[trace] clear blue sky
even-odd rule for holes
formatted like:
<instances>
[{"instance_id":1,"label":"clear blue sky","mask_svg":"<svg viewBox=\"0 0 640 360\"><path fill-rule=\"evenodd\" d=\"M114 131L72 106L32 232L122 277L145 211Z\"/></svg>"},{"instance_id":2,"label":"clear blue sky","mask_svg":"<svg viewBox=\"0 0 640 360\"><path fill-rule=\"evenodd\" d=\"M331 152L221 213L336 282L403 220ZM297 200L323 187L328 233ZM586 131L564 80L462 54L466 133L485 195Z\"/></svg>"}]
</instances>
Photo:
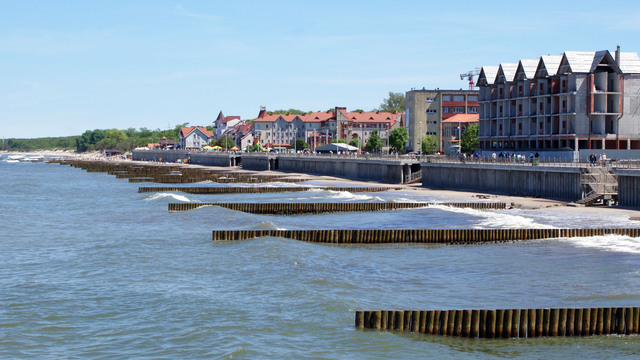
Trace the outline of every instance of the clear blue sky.
<instances>
[{"instance_id":1,"label":"clear blue sky","mask_svg":"<svg viewBox=\"0 0 640 360\"><path fill-rule=\"evenodd\" d=\"M622 47L622 51L640 52L640 2L634 1L298 1L54 1L0 0L0 138L79 135L86 130L114 128L166 128L187 122L193 125L210 125L220 111L246 119L255 118L261 105L270 110L293 108L318 111L340 106L369 110L378 107L389 91L404 92L413 88L467 89L468 85L458 75L474 68L571 50L590 51Z\"/></svg>"}]
</instances>

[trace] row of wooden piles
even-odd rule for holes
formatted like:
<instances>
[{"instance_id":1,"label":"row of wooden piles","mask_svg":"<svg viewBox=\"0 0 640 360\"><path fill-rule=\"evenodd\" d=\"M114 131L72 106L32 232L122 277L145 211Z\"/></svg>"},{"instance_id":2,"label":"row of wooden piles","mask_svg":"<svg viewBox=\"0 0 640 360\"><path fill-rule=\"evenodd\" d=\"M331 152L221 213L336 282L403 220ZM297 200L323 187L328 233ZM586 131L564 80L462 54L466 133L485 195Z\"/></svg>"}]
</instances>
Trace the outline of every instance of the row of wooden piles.
<instances>
[{"instance_id":1,"label":"row of wooden piles","mask_svg":"<svg viewBox=\"0 0 640 360\"><path fill-rule=\"evenodd\" d=\"M554 238L599 236L613 234L634 237L640 236L640 228L633 229L611 228L609 229L368 229L364 230L348 229L292 230L214 230L212 236L212 241L228 241L252 239L262 237L278 237L308 242L342 244L383 244L400 243L455 244L473 244L489 242L505 242Z\"/></svg>"},{"instance_id":2,"label":"row of wooden piles","mask_svg":"<svg viewBox=\"0 0 640 360\"><path fill-rule=\"evenodd\" d=\"M255 183L272 182L274 181L292 183L304 181L308 181L310 179L291 178L287 178L281 175L266 175L250 172L242 172L217 169L187 167L179 164L155 164L151 163L142 165L133 163L81 160L55 160L54 162L63 165L68 165L82 169L88 172L105 172L120 179L128 179L128 181L133 183L150 182L170 184L191 183L206 181L225 183Z\"/></svg>"},{"instance_id":3,"label":"row of wooden piles","mask_svg":"<svg viewBox=\"0 0 640 360\"><path fill-rule=\"evenodd\" d=\"M531 338L543 336L583 336L616 334L621 335L639 334L640 307L605 307L603 308L561 308L529 309L467 310L431 310L387 311L383 310L363 311L355 311L355 327L361 329L405 331L425 334L455 336L467 338Z\"/></svg>"},{"instance_id":4,"label":"row of wooden piles","mask_svg":"<svg viewBox=\"0 0 640 360\"><path fill-rule=\"evenodd\" d=\"M168 211L185 211L199 208L205 206L217 206L237 211L256 214L271 215L290 215L315 214L337 212L347 212L382 211L404 209L413 209L436 205L464 208L483 209L503 209L507 207L505 203L437 203L393 202L395 203L386 202L382 203L168 203Z\"/></svg>"},{"instance_id":5,"label":"row of wooden piles","mask_svg":"<svg viewBox=\"0 0 640 360\"><path fill-rule=\"evenodd\" d=\"M351 187L329 186L316 187L298 186L258 187L209 187L200 186L196 187L138 187L138 193L163 192L180 192L192 194L230 194L253 193L270 193L293 192L301 192L308 191L312 189L317 190L348 192L376 192L389 190L393 190L396 188L386 187Z\"/></svg>"}]
</instances>

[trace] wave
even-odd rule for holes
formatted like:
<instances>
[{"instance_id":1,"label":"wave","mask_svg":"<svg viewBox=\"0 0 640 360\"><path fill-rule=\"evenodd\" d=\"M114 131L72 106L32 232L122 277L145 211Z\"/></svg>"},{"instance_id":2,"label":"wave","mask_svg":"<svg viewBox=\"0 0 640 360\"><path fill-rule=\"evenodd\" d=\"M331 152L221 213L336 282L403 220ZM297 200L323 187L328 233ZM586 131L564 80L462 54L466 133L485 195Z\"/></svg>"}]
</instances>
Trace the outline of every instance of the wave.
<instances>
[{"instance_id":1,"label":"wave","mask_svg":"<svg viewBox=\"0 0 640 360\"><path fill-rule=\"evenodd\" d=\"M517 215L513 215L491 210L480 210L469 208L460 208L441 205L431 205L430 208L435 208L466 215L482 218L482 219L474 228L525 228L548 229L556 228L554 226L537 223L532 219Z\"/></svg>"},{"instance_id":2,"label":"wave","mask_svg":"<svg viewBox=\"0 0 640 360\"><path fill-rule=\"evenodd\" d=\"M251 230L286 230L283 228L279 228L274 224L270 222L260 222L260 223L254 226L253 226Z\"/></svg>"},{"instance_id":3,"label":"wave","mask_svg":"<svg viewBox=\"0 0 640 360\"><path fill-rule=\"evenodd\" d=\"M575 237L562 239L565 241L581 247L597 249L614 252L618 252L636 254L640 254L640 238L635 238L627 236L617 235L602 235L604 236L582 237Z\"/></svg>"},{"instance_id":4,"label":"wave","mask_svg":"<svg viewBox=\"0 0 640 360\"><path fill-rule=\"evenodd\" d=\"M170 193L164 193L160 192L162 193L156 193L148 196L143 199L143 200L148 201L170 198L181 202L200 202L202 201L196 200L191 200L187 197L183 195L181 195Z\"/></svg>"}]
</instances>

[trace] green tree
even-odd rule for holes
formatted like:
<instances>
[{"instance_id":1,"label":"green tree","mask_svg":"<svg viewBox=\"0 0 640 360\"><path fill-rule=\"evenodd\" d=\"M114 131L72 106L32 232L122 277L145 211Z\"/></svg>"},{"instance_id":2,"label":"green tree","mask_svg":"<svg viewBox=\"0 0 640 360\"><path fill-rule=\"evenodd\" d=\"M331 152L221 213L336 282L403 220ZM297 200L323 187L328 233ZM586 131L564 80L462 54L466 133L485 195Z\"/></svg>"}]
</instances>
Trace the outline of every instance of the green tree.
<instances>
[{"instance_id":1,"label":"green tree","mask_svg":"<svg viewBox=\"0 0 640 360\"><path fill-rule=\"evenodd\" d=\"M216 141L216 145L221 147L225 149L229 149L234 147L236 145L235 144L232 138L226 135L224 135Z\"/></svg>"},{"instance_id":2,"label":"green tree","mask_svg":"<svg viewBox=\"0 0 640 360\"><path fill-rule=\"evenodd\" d=\"M389 135L389 142L390 146L400 152L404 151L406 145L409 137L407 129L404 127L397 127L399 128L393 129Z\"/></svg>"},{"instance_id":3,"label":"green tree","mask_svg":"<svg viewBox=\"0 0 640 360\"><path fill-rule=\"evenodd\" d=\"M357 138L353 138L349 143L349 145L359 148L359 149L362 148L362 142Z\"/></svg>"},{"instance_id":4,"label":"green tree","mask_svg":"<svg viewBox=\"0 0 640 360\"><path fill-rule=\"evenodd\" d=\"M469 125L463 130L462 135L460 141L460 146L461 152L468 154L474 153L472 152L479 147L478 132L478 127L479 129L477 122Z\"/></svg>"},{"instance_id":5,"label":"green tree","mask_svg":"<svg viewBox=\"0 0 640 360\"><path fill-rule=\"evenodd\" d=\"M405 95L400 92L396 93L392 92L389 92L389 97L384 99L382 104L380 106L380 111L391 112L395 111L400 113L405 111L406 102Z\"/></svg>"},{"instance_id":6,"label":"green tree","mask_svg":"<svg viewBox=\"0 0 640 360\"><path fill-rule=\"evenodd\" d=\"M296 150L302 150L310 148L310 144L306 143L304 139L300 137L297 137L294 144L294 142L291 142L291 146Z\"/></svg>"},{"instance_id":7,"label":"green tree","mask_svg":"<svg viewBox=\"0 0 640 360\"><path fill-rule=\"evenodd\" d=\"M272 112L272 114L276 114L283 115L287 114L296 115L300 115L305 114L305 112L297 109L287 109L289 110L279 109L281 110L276 110Z\"/></svg>"},{"instance_id":8,"label":"green tree","mask_svg":"<svg viewBox=\"0 0 640 360\"><path fill-rule=\"evenodd\" d=\"M378 130L374 129L367 142L366 146L368 150L374 153L380 153L383 145L382 141L378 134Z\"/></svg>"},{"instance_id":9,"label":"green tree","mask_svg":"<svg viewBox=\"0 0 640 360\"><path fill-rule=\"evenodd\" d=\"M422 139L421 148L422 153L427 154L433 154L437 151L438 147L438 143L436 137L432 135L431 135Z\"/></svg>"},{"instance_id":10,"label":"green tree","mask_svg":"<svg viewBox=\"0 0 640 360\"><path fill-rule=\"evenodd\" d=\"M331 140L331 143L346 143L346 140L344 139L335 139Z\"/></svg>"}]
</instances>

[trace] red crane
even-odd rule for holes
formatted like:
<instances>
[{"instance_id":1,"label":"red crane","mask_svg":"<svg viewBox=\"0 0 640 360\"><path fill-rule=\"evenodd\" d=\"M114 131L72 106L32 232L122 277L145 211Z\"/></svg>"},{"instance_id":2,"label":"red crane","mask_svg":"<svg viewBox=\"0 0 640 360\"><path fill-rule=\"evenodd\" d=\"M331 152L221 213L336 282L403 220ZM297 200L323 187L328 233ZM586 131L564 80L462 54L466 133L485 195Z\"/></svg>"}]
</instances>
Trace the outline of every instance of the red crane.
<instances>
[{"instance_id":1,"label":"red crane","mask_svg":"<svg viewBox=\"0 0 640 360\"><path fill-rule=\"evenodd\" d=\"M460 79L463 80L466 78L468 79L469 83L469 90L474 90L475 85L474 82L473 77L478 75L480 74L480 70L478 69L470 71L466 72L468 73L460 74Z\"/></svg>"}]
</instances>

